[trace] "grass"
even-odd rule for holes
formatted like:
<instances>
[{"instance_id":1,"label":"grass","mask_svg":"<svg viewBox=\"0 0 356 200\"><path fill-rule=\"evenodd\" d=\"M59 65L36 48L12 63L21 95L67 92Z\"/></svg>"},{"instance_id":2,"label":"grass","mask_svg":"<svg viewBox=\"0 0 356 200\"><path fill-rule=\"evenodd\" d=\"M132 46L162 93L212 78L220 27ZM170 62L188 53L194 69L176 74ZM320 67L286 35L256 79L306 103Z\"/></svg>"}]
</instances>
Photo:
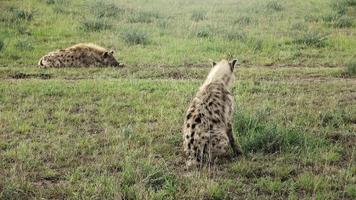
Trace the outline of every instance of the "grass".
<instances>
[{"instance_id":1,"label":"grass","mask_svg":"<svg viewBox=\"0 0 356 200\"><path fill-rule=\"evenodd\" d=\"M350 76L355 76L356 74L356 60L354 59L352 60L347 64L346 73Z\"/></svg>"},{"instance_id":2,"label":"grass","mask_svg":"<svg viewBox=\"0 0 356 200\"><path fill-rule=\"evenodd\" d=\"M147 24L151 23L156 19L160 18L159 14L154 12L147 12L140 11L132 13L128 19L128 22L131 23L147 23Z\"/></svg>"},{"instance_id":3,"label":"grass","mask_svg":"<svg viewBox=\"0 0 356 200\"><path fill-rule=\"evenodd\" d=\"M27 67L1 68L0 86L1 114L1 159L2 177L0 184L2 200L8 197L29 198L125 198L142 199L167 198L176 199L203 198L222 199L240 197L249 199L264 198L286 198L290 197L309 198L316 196L332 199L351 198L354 166L354 132L355 108L350 90L354 90L355 79L343 79L343 68L240 68L235 72L238 78L234 90L237 106L235 117L234 132L240 143L245 155L237 160L200 171L185 171L183 153L181 147L181 125L186 107L210 67L179 68L175 67L129 67L118 70L113 68L103 69L43 69ZM14 76L20 72L28 75ZM185 78L178 75L184 72Z\"/></svg>"},{"instance_id":4,"label":"grass","mask_svg":"<svg viewBox=\"0 0 356 200\"><path fill-rule=\"evenodd\" d=\"M36 64L39 58L46 52L65 47L77 42L94 42L120 51L120 55L124 55L126 64L137 65L143 62L138 62L136 58L140 57L144 63L152 65L162 64L177 65L182 63L199 64L205 62L207 58L218 59L230 55L238 55L246 60L242 65L278 65L329 66L346 66L346 61L352 58L353 47L356 43L355 38L351 33L355 30L353 16L355 7L352 1L339 1L329 0L325 3L318 0L309 0L303 5L289 0L283 1L268 1L262 4L258 0L235 2L228 0L215 6L214 2L210 0L203 7L200 1L189 2L162 1L164 0L126 2L121 0L104 1L100 0L78 1L74 2L65 0L45 1L30 0L23 3L17 1L2 1L0 18L1 28L0 36L5 42L6 49L0 56L3 65L26 63ZM307 45L307 48L300 48L300 43L287 42L304 37L309 31L329 36L322 49L317 45ZM125 37L121 37L129 30L138 30L149 35L149 43L143 48L132 48L132 43L126 41ZM22 40L24 33L30 33L29 40L37 42L33 52L17 52L15 46L18 40ZM348 12L338 12L341 8ZM295 26L291 29L292 24L300 24ZM317 51L319 56L312 55ZM251 37L254 42L248 42Z\"/></svg>"},{"instance_id":5,"label":"grass","mask_svg":"<svg viewBox=\"0 0 356 200\"><path fill-rule=\"evenodd\" d=\"M0 52L4 47L4 43L0 38Z\"/></svg>"},{"instance_id":6,"label":"grass","mask_svg":"<svg viewBox=\"0 0 356 200\"><path fill-rule=\"evenodd\" d=\"M38 0L18 1L0 1L0 199L346 199L355 199L356 88L354 50L356 44L354 20L355 4L353 0L311 0L300 2L291 0L275 1L241 0L208 1L138 0L133 1L111 0L70 1L66 0ZM244 153L242 157L198 170L186 170L182 145L181 128L187 106L211 68L207 60L237 57L242 65L234 71L237 78L233 88L236 106L233 123L234 133ZM72 45L79 42L93 42L117 51L116 56L125 63L125 68L91 68L41 69L36 66L39 58L47 52ZM343 18L348 20L336 26Z\"/></svg>"},{"instance_id":7,"label":"grass","mask_svg":"<svg viewBox=\"0 0 356 200\"><path fill-rule=\"evenodd\" d=\"M305 34L301 36L300 36L294 40L294 43L310 47L321 48L326 46L327 36L318 32L309 32Z\"/></svg>"},{"instance_id":8,"label":"grass","mask_svg":"<svg viewBox=\"0 0 356 200\"><path fill-rule=\"evenodd\" d=\"M145 45L149 43L148 35L146 33L135 30L130 30L126 32L122 36L125 42L130 45L139 45L137 44Z\"/></svg>"},{"instance_id":9,"label":"grass","mask_svg":"<svg viewBox=\"0 0 356 200\"><path fill-rule=\"evenodd\" d=\"M267 8L268 9L272 11L278 11L276 12L281 11L283 10L283 8L282 4L278 1L272 1L268 2L266 6Z\"/></svg>"},{"instance_id":10,"label":"grass","mask_svg":"<svg viewBox=\"0 0 356 200\"><path fill-rule=\"evenodd\" d=\"M111 25L100 20L96 20L89 19L91 20L84 20L81 25L81 29L84 31L99 31L109 29L112 27Z\"/></svg>"},{"instance_id":11,"label":"grass","mask_svg":"<svg viewBox=\"0 0 356 200\"><path fill-rule=\"evenodd\" d=\"M337 19L334 24L335 27L340 28L347 28L352 27L353 23L352 18L346 17L342 17L338 19Z\"/></svg>"},{"instance_id":12,"label":"grass","mask_svg":"<svg viewBox=\"0 0 356 200\"><path fill-rule=\"evenodd\" d=\"M196 22L198 22L206 19L206 13L203 11L199 10L195 10L195 12L194 10L191 16L191 19Z\"/></svg>"},{"instance_id":13,"label":"grass","mask_svg":"<svg viewBox=\"0 0 356 200\"><path fill-rule=\"evenodd\" d=\"M97 1L96 3L92 4L91 5L91 10L94 15L95 16L99 18L110 17L114 18L120 16L120 15L125 13L127 11L123 8L119 8L116 4L112 3L106 3L102 1Z\"/></svg>"}]
</instances>

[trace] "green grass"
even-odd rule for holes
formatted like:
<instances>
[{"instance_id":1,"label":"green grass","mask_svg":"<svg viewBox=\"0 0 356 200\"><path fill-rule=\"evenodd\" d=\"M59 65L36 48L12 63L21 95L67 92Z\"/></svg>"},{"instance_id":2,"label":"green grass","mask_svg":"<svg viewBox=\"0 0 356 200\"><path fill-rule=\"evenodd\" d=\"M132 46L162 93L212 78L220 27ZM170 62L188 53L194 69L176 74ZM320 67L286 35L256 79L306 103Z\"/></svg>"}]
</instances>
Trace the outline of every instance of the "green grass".
<instances>
[{"instance_id":1,"label":"green grass","mask_svg":"<svg viewBox=\"0 0 356 200\"><path fill-rule=\"evenodd\" d=\"M137 30L128 30L127 32L123 33L123 35L122 37L127 44L132 45L139 45L137 44L145 45L149 43L149 39L148 35L144 32L141 32Z\"/></svg>"},{"instance_id":2,"label":"green grass","mask_svg":"<svg viewBox=\"0 0 356 200\"><path fill-rule=\"evenodd\" d=\"M354 199L356 193L355 168L356 119L355 38L355 0L310 0L301 2L289 0L263 2L255 0L194 1L153 0L149 1L95 0L81 1L57 0L0 1L0 199ZM233 123L235 136L238 140L244 153L242 157L198 170L186 170L183 151L181 129L187 107L210 69L209 58L216 60L237 57L242 65L234 71L237 78L233 88L236 106ZM116 50L117 59L127 65L123 68L88 68L42 69L36 66L38 59L47 52L80 42L92 42Z\"/></svg>"},{"instance_id":3,"label":"green grass","mask_svg":"<svg viewBox=\"0 0 356 200\"><path fill-rule=\"evenodd\" d=\"M350 76L356 76L356 59L351 60L348 64L347 62L346 70L346 74L348 74Z\"/></svg>"},{"instance_id":4,"label":"green grass","mask_svg":"<svg viewBox=\"0 0 356 200\"><path fill-rule=\"evenodd\" d=\"M203 198L222 199L241 197L249 199L264 198L308 198L315 197L333 199L352 198L353 193L355 162L354 158L355 126L355 105L351 91L355 90L355 79L343 79L343 68L242 68L235 71L238 78L234 90L237 106L234 129L245 155L234 161L198 171L186 171L181 144L181 125L186 107L209 70L208 66L187 68L179 67L129 67L119 70L111 68L71 69L43 69L28 67L1 68L0 94L1 108L1 173L1 198L88 198L179 199Z\"/></svg>"},{"instance_id":5,"label":"green grass","mask_svg":"<svg viewBox=\"0 0 356 200\"><path fill-rule=\"evenodd\" d=\"M193 64L200 64L210 58L215 60L231 55L238 56L244 60L241 65L300 65L312 67L317 66L344 66L352 57L356 40L354 35L355 29L355 5L353 0L334 1L308 0L302 4L291 0L277 1L273 0L262 3L258 0L236 2L232 0L226 0L217 4L213 0L201 1L186 0L178 2L173 0L133 1L111 0L107 1L97 0L80 1L57 0L16 0L14 1L1 1L0 29L0 37L4 42L6 49L1 52L0 57L2 66L10 64L36 64L39 58L48 51L63 48L79 42L93 42L106 47L116 49L124 58L123 62L132 65L139 65L143 63L151 65L163 64L178 65L182 63ZM150 42L144 48L132 46L123 35L131 31L148 34ZM30 40L34 45L32 51L16 48L17 40ZM301 47L300 42L319 39L312 36L321 36L327 39ZM137 58L140 57L140 63Z\"/></svg>"}]
</instances>

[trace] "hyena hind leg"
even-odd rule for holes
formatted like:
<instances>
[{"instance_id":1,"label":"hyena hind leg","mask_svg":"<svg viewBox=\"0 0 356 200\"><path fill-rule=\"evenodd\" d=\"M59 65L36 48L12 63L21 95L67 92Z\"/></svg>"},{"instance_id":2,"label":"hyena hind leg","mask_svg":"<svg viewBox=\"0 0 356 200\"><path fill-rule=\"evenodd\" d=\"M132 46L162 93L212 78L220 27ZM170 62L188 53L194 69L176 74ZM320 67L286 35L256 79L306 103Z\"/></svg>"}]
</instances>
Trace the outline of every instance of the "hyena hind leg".
<instances>
[{"instance_id":1,"label":"hyena hind leg","mask_svg":"<svg viewBox=\"0 0 356 200\"><path fill-rule=\"evenodd\" d=\"M229 141L229 143L234 153L234 157L235 155L236 157L242 155L242 151L240 147L240 145L237 145L233 136L232 125L230 124L228 124L227 134Z\"/></svg>"}]
</instances>

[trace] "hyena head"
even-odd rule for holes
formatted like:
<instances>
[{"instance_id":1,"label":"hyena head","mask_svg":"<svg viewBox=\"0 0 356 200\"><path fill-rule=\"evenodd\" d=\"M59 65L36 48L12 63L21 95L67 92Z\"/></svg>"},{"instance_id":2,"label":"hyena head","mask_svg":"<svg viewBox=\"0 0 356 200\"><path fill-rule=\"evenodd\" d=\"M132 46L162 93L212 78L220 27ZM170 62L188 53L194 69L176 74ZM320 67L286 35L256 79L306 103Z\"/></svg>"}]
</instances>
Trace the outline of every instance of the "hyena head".
<instances>
[{"instance_id":1,"label":"hyena head","mask_svg":"<svg viewBox=\"0 0 356 200\"><path fill-rule=\"evenodd\" d=\"M211 61L212 68L207 78L206 83L210 83L216 81L223 81L228 88L231 88L235 79L234 73L233 72L238 60L236 59L234 59L230 61L224 60L219 61L221 62L217 62Z\"/></svg>"},{"instance_id":2,"label":"hyena head","mask_svg":"<svg viewBox=\"0 0 356 200\"><path fill-rule=\"evenodd\" d=\"M108 51L104 51L106 52L102 53L102 61L104 65L117 67L121 66L119 62L116 60L114 56L113 57L114 51L112 50Z\"/></svg>"}]
</instances>

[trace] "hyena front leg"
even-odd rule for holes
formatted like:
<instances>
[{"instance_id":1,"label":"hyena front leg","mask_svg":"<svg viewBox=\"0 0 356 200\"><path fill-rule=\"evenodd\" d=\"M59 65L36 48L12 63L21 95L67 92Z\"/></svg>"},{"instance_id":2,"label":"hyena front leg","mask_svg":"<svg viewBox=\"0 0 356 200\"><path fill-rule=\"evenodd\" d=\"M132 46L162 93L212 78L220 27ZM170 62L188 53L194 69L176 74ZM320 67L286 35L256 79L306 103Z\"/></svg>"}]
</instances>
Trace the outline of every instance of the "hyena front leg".
<instances>
[{"instance_id":1,"label":"hyena front leg","mask_svg":"<svg viewBox=\"0 0 356 200\"><path fill-rule=\"evenodd\" d=\"M227 131L227 135L229 140L229 143L233 150L234 154L234 156L238 156L242 154L242 152L239 146L239 145L236 144L233 136L232 126L230 122L228 125Z\"/></svg>"}]
</instances>

